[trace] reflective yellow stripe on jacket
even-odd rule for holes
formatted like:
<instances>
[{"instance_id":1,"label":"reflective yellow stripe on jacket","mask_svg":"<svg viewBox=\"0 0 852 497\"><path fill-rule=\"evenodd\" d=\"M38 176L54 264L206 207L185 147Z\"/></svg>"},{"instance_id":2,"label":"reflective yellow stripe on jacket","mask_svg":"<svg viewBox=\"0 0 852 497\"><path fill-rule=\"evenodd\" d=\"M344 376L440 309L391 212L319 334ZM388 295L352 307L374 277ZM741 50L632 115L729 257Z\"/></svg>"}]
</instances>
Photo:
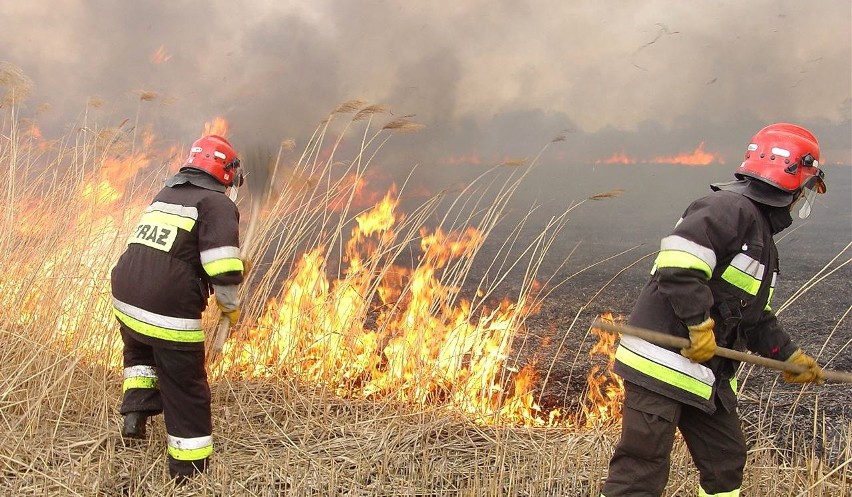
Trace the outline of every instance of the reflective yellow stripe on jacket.
<instances>
[{"instance_id":1,"label":"reflective yellow stripe on jacket","mask_svg":"<svg viewBox=\"0 0 852 497\"><path fill-rule=\"evenodd\" d=\"M659 253L651 270L651 274L655 273L658 268L666 267L700 270L709 280L716 266L716 256L712 249L708 248L677 235L671 235L662 239Z\"/></svg>"},{"instance_id":2,"label":"reflective yellow stripe on jacket","mask_svg":"<svg viewBox=\"0 0 852 497\"><path fill-rule=\"evenodd\" d=\"M687 239L676 235L672 235L662 239L660 251L651 270L651 274L656 273L657 269L664 267L671 268L693 269L700 271L709 279L712 275L717 263L715 253L710 249ZM755 297L759 290L766 271L766 266L744 253L740 253L735 256L728 267L723 271L721 278L728 283ZM774 291L777 273L773 273L769 297L770 302ZM770 311L769 301L764 309Z\"/></svg>"},{"instance_id":3,"label":"reflective yellow stripe on jacket","mask_svg":"<svg viewBox=\"0 0 852 497\"><path fill-rule=\"evenodd\" d=\"M742 253L736 255L721 276L722 279L751 295L757 295L766 270L765 266L758 261Z\"/></svg>"},{"instance_id":4,"label":"reflective yellow stripe on jacket","mask_svg":"<svg viewBox=\"0 0 852 497\"><path fill-rule=\"evenodd\" d=\"M642 339L628 335L623 335L616 351L616 359L625 365L667 384L708 401L711 397L715 376L711 370L703 365L694 363L681 355L653 344Z\"/></svg>"},{"instance_id":5,"label":"reflective yellow stripe on jacket","mask_svg":"<svg viewBox=\"0 0 852 497\"><path fill-rule=\"evenodd\" d=\"M159 339L177 342L191 343L204 341L204 336L201 319L176 318L157 314L120 301L113 297L113 312L119 320L134 331L144 335Z\"/></svg>"},{"instance_id":6,"label":"reflective yellow stripe on jacket","mask_svg":"<svg viewBox=\"0 0 852 497\"><path fill-rule=\"evenodd\" d=\"M238 247L230 246L226 246L202 251L200 254L202 265L206 273L210 276L215 276L226 272L237 271L244 271L243 263L240 257L240 252Z\"/></svg>"},{"instance_id":7,"label":"reflective yellow stripe on jacket","mask_svg":"<svg viewBox=\"0 0 852 497\"><path fill-rule=\"evenodd\" d=\"M187 231L192 230L198 218L198 213L197 208L193 207L167 203L158 201L153 203L145 209L145 213L143 214L143 218L155 219Z\"/></svg>"}]
</instances>

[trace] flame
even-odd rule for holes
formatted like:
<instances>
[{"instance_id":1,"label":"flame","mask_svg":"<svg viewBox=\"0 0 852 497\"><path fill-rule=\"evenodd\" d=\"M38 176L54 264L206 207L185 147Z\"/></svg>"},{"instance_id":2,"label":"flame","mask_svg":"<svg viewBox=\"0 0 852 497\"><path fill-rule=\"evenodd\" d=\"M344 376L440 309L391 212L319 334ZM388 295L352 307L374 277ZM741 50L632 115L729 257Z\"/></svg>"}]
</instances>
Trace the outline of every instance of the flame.
<instances>
[{"instance_id":1,"label":"flame","mask_svg":"<svg viewBox=\"0 0 852 497\"><path fill-rule=\"evenodd\" d=\"M630 157L623 151L615 153L607 159L600 160L602 159L595 160L595 164L623 164L627 165L637 163L636 159Z\"/></svg>"},{"instance_id":2,"label":"flame","mask_svg":"<svg viewBox=\"0 0 852 497\"><path fill-rule=\"evenodd\" d=\"M705 142L701 141L695 150L690 153L681 154L673 156L665 156L653 158L651 162L665 164L675 164L693 166L705 166L715 162L721 164L725 164L724 158L718 153L708 152L704 150Z\"/></svg>"},{"instance_id":3,"label":"flame","mask_svg":"<svg viewBox=\"0 0 852 497\"><path fill-rule=\"evenodd\" d=\"M29 326L44 318L45 309L49 313L51 337L62 350L71 352L84 359L111 367L119 367L121 363L121 347L114 330L108 281L111 265L104 261L114 261L124 248L125 230L135 222L150 198L151 192L136 184L133 198L127 198L127 192L132 181L151 164L149 152L156 140L152 133L143 132L137 145L124 144L125 149L109 147L118 143L108 129L101 134L92 134L96 143L109 143L97 170L73 179L71 188L55 190L48 199L38 198L36 191L17 199L16 241L25 253L18 255L16 270L22 275L30 275L26 286L13 279L0 282L0 293L3 297L2 307L14 306L18 312L13 321L20 326ZM110 333L97 333L92 330L110 330Z\"/></svg>"},{"instance_id":4,"label":"flame","mask_svg":"<svg viewBox=\"0 0 852 497\"><path fill-rule=\"evenodd\" d=\"M368 188L370 181L362 175L354 173L350 173L339 180L334 192L330 192L326 208L332 212L340 212L346 209L362 210L379 204L384 192L370 188ZM390 191L395 191L392 186Z\"/></svg>"},{"instance_id":5,"label":"flame","mask_svg":"<svg viewBox=\"0 0 852 497\"><path fill-rule=\"evenodd\" d=\"M203 132L201 136L212 135L210 134L226 137L228 133L229 129L229 125L225 118L221 117L216 117L213 121L205 123Z\"/></svg>"},{"instance_id":6,"label":"flame","mask_svg":"<svg viewBox=\"0 0 852 497\"><path fill-rule=\"evenodd\" d=\"M41 130L38 125L33 122L27 122L27 125L24 130L24 135L37 141L43 141L43 134Z\"/></svg>"},{"instance_id":7,"label":"flame","mask_svg":"<svg viewBox=\"0 0 852 497\"><path fill-rule=\"evenodd\" d=\"M506 382L506 360L525 304L505 301L492 310L482 307L475 311L468 300L455 300L460 289L443 283L438 275L459 258L471 255L483 242L483 234L472 228L456 232L421 230L421 256L414 268L382 264L382 255L396 240L395 228L400 218L395 212L398 202L391 191L371 209L358 216L346 247L347 266L341 280L328 279L324 246L303 254L276 298L268 302L257 323L226 344L216 376L264 378L280 375L293 375L308 382L331 386L337 395L360 398L389 398L420 405L438 404L468 413L483 422L508 422L532 425L548 423L533 399L534 369L524 368L511 380Z\"/></svg>"},{"instance_id":8,"label":"flame","mask_svg":"<svg viewBox=\"0 0 852 497\"><path fill-rule=\"evenodd\" d=\"M327 388L342 397L392 400L420 406L436 406L467 414L480 423L509 423L528 426L575 426L576 420L557 409L544 411L535 398L541 381L535 360L517 367L510 364L513 341L524 333L524 319L538 308L531 303L540 287L537 283L515 303L507 299L493 305L461 298L464 264L480 249L486 236L474 227L452 230L419 228L419 254L403 266L397 263L404 224L395 185L378 199L365 193L366 181L355 192L353 202L369 201L373 205L356 216L343 246L343 260L330 267L328 246L320 245L301 254L273 299L263 303L256 319L241 324L211 369L211 379L234 378L258 379L288 377ZM15 302L17 325L26 326L44 318L44 308L57 315L52 324L58 346L84 359L111 368L121 368L121 344L111 312L109 269L125 247L127 233L150 200L153 191L129 186L157 153L153 135L144 134L141 145L128 152L103 160L101 169L85 178L71 194L69 217L57 222L57 216L42 215L37 202L22 203L22 219L35 240L46 233L53 239L74 239L84 234L84 243L53 246L49 254L21 262L27 270L37 272L39 284L25 286L17 279L0 281L0 299L6 309ZM586 426L617 418L617 378L597 366L589 375L582 416ZM227 132L227 121L220 118L205 125L205 132ZM602 339L593 352L605 349ZM488 292L474 288L477 298Z\"/></svg>"},{"instance_id":9,"label":"flame","mask_svg":"<svg viewBox=\"0 0 852 497\"><path fill-rule=\"evenodd\" d=\"M595 159L594 164L617 164L628 165L640 163L647 164L669 164L693 166L705 166L714 163L725 164L725 160L720 153L708 152L705 149L705 142L701 141L694 151L671 156L660 156L647 160L640 160L630 156L623 150L612 155L605 159Z\"/></svg>"},{"instance_id":10,"label":"flame","mask_svg":"<svg viewBox=\"0 0 852 497\"><path fill-rule=\"evenodd\" d=\"M598 341L589 352L590 358L597 356L602 356L606 358L606 368L594 364L587 377L587 390L585 400L582 407L584 422L587 427L593 427L618 421L621 417L621 407L624 396L623 380L612 372L615 359L615 352L617 344L617 335L593 327L592 332L598 336ZM610 313L605 313L600 316L601 321L612 323L624 320L620 317L616 318Z\"/></svg>"}]
</instances>

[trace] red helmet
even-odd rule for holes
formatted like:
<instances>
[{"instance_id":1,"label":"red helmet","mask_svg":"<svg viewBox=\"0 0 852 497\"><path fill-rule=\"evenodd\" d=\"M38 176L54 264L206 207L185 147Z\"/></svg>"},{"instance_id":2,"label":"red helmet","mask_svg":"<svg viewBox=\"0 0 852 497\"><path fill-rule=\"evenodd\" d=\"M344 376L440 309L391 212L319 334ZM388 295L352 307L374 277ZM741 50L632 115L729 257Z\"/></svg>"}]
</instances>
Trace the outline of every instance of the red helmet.
<instances>
[{"instance_id":1,"label":"red helmet","mask_svg":"<svg viewBox=\"0 0 852 497\"><path fill-rule=\"evenodd\" d=\"M736 171L735 176L740 179L747 177L761 181L786 192L795 194L804 189L813 190L819 193L825 193L824 173L819 167L820 154L818 141L812 133L799 126L786 123L778 123L764 127L752 138L745 155L745 159Z\"/></svg>"},{"instance_id":2,"label":"red helmet","mask_svg":"<svg viewBox=\"0 0 852 497\"><path fill-rule=\"evenodd\" d=\"M218 135L207 135L195 141L190 149L189 155L181 169L195 169L203 171L214 177L217 181L226 186L241 186L243 178L240 168L240 162L235 151L227 139Z\"/></svg>"}]
</instances>

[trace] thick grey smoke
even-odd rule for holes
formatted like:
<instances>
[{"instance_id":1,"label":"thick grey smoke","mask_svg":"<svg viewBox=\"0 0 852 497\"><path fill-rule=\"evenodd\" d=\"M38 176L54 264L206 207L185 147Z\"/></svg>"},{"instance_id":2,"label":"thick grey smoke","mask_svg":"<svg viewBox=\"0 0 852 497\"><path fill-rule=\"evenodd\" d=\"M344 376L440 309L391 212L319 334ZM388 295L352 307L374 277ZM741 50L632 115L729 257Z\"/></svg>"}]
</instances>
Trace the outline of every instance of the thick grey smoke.
<instances>
[{"instance_id":1,"label":"thick grey smoke","mask_svg":"<svg viewBox=\"0 0 852 497\"><path fill-rule=\"evenodd\" d=\"M23 114L33 114L48 135L58 135L77 124L92 97L101 100L97 113L116 124L126 118L154 123L159 133L186 144L198 135L204 122L223 115L229 122L235 142L295 138L300 145L320 121L339 104L353 98L387 105L395 115L414 114L427 128L416 139L405 139L409 163L439 164L458 156L497 160L506 156L531 154L555 135L567 130L569 139L561 151L565 160L592 162L621 151L640 158L689 152L702 142L734 164L751 134L770 121L791 121L811 127L820 138L826 160L848 164L852 161L852 4L846 0L811 2L780 0L697 2L654 0L641 2L487 1L483 0L414 2L356 1L115 2L110 0L66 0L49 2L2 2L0 12L6 29L0 30L0 59L20 67L35 85ZM140 102L139 91L157 92L156 99Z\"/></svg>"},{"instance_id":2,"label":"thick grey smoke","mask_svg":"<svg viewBox=\"0 0 852 497\"><path fill-rule=\"evenodd\" d=\"M767 123L785 121L807 126L820 138L829 191L805 225L786 235L785 243L809 276L852 240L852 19L850 0L589 1L445 0L418 1L340 0L128 1L98 0L8 1L0 2L0 61L19 67L34 85L19 115L36 121L47 139L67 136L86 119L107 128L123 122L150 127L160 139L185 147L201 134L204 123L222 115L230 125L230 137L238 150L276 150L281 140L294 138L296 158L317 126L341 103L354 99L387 106L391 113L378 120L411 114L426 127L417 133L395 136L374 162L380 177L372 186L379 192L390 181L402 182L416 164L406 195L419 202L410 191L454 191L495 163L533 156L559 134L566 140L551 144L516 194L506 219L524 218L532 204L538 208L523 228L536 237L549 217L594 194L615 189L627 190L617 198L571 211L571 228L563 232L556 250L569 251L579 246L568 273L638 245L642 254L654 251L689 201L708 192L709 182L730 179L752 135ZM688 154L700 145L721 159L705 167L650 164L652 158ZM637 161L623 166L601 163L618 153ZM649 261L636 266L644 280ZM489 243L503 244L506 236L492 236Z\"/></svg>"}]
</instances>

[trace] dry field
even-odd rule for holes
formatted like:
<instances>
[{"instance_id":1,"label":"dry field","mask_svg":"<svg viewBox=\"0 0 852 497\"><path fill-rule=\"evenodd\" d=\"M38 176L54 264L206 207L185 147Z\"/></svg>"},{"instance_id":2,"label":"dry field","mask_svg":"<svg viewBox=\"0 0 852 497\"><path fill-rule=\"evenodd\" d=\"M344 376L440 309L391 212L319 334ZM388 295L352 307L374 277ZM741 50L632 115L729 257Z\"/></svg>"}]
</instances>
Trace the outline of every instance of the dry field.
<instances>
[{"instance_id":1,"label":"dry field","mask_svg":"<svg viewBox=\"0 0 852 497\"><path fill-rule=\"evenodd\" d=\"M222 355L209 364L212 381L215 451L210 473L176 489L167 479L163 420L156 417L147 442L127 443L118 436L121 389L120 340L109 307L109 273L140 211L184 152L157 150L155 139L133 127L99 128L85 118L67 138L47 143L16 115L15 99L7 99L1 111L0 166L8 172L3 190L0 303L0 495L49 495L586 496L597 495L618 430L617 412L604 405L597 418L588 407L602 402L583 396L576 411L544 411L535 400L548 365L524 368L513 354L551 308L550 293L565 283L539 271L568 216L554 218L537 237L526 238L510 227L497 253L479 254L535 159L496 165L461 191L437 193L402 213L397 206L408 190L405 184L367 205L361 195L367 169L385 141L416 126L403 118L387 122L382 108L352 101L335 110L300 154L286 141L278 150L247 153L250 173L270 184L239 193L244 219L258 219L249 244L254 267L245 288L244 319ZM751 444L743 495L850 495L850 419L827 419L823 403L810 389L778 388L791 402L808 407L813 416L779 440L773 419L759 413L778 409L771 382L767 395L748 399L754 408L746 426ZM697 477L683 444L676 445L667 495L695 495ZM588 359L580 357L569 390L588 396ZM564 329L590 344L589 316L578 314ZM516 292L507 300L499 289L511 272ZM487 255L484 273L473 280L470 267ZM830 426L832 437L816 437ZM206 316L212 330L216 315Z\"/></svg>"}]
</instances>

